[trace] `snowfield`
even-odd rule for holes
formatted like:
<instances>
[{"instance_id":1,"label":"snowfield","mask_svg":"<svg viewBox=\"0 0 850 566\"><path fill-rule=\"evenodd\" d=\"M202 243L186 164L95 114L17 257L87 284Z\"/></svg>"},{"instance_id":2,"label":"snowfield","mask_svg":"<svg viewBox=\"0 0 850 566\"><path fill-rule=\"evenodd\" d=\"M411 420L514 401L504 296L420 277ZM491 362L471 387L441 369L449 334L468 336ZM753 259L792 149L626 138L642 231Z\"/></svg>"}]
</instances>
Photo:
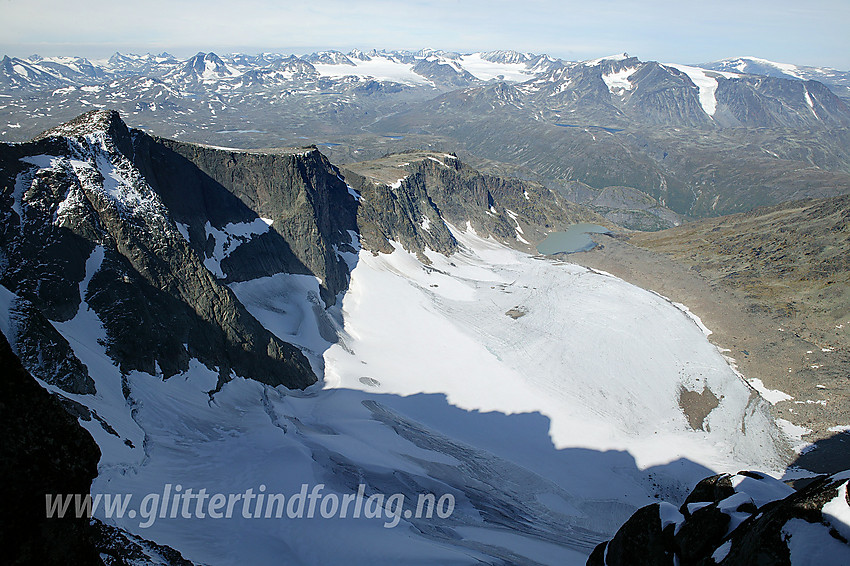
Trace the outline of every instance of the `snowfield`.
<instances>
[{"instance_id":1,"label":"snowfield","mask_svg":"<svg viewBox=\"0 0 850 566\"><path fill-rule=\"evenodd\" d=\"M686 74L699 89L699 101L704 111L710 116L714 116L717 107L716 90L718 86L717 77L732 78L737 78L739 75L729 72L707 71L697 67L678 64L664 64L668 67L674 68Z\"/></svg>"},{"instance_id":2,"label":"snowfield","mask_svg":"<svg viewBox=\"0 0 850 566\"><path fill-rule=\"evenodd\" d=\"M633 86L628 78L638 70L634 67L629 67L619 71L602 75L602 78L611 94L616 94L631 90Z\"/></svg>"},{"instance_id":3,"label":"snowfield","mask_svg":"<svg viewBox=\"0 0 850 566\"><path fill-rule=\"evenodd\" d=\"M406 510L420 493L452 494L457 504L450 518L402 518L394 528L386 528L386 518L266 519L161 518L142 529L139 518L103 519L181 551L190 560L212 564L472 564L500 562L515 564L583 564L595 544L609 537L636 508L661 498L679 502L697 481L715 472L758 469L781 475L787 440L770 418L766 404L738 377L691 317L662 298L615 278L566 263L529 256L468 232L453 231L463 250L449 258L430 252L428 267L397 245L393 254L340 253L352 269L350 289L329 311L320 307L317 279L301 275L280 275L230 285L240 300L269 331L300 346L325 378L305 392L274 388L236 376L213 395L218 372L193 361L189 372L167 379L136 372L122 377L98 340L106 337L96 315L84 301L75 319L56 325L90 369L98 390L96 396L68 395L92 409L116 431L112 435L94 419L83 423L104 451L91 493L132 493L137 501L168 484L226 494L264 487L270 493L296 494L303 484L324 484L324 493L352 494L364 483L367 495L404 493ZM699 430L691 429L678 401L681 390L703 392L707 387L720 401ZM88 262L83 291L104 257L99 247Z\"/></svg>"},{"instance_id":4,"label":"snowfield","mask_svg":"<svg viewBox=\"0 0 850 566\"><path fill-rule=\"evenodd\" d=\"M486 81L493 80L503 80L513 82L524 82L535 76L526 63L499 63L487 60L483 58L481 53L474 53L472 54L464 55L460 57L460 62L465 69L478 79Z\"/></svg>"},{"instance_id":5,"label":"snowfield","mask_svg":"<svg viewBox=\"0 0 850 566\"><path fill-rule=\"evenodd\" d=\"M534 258L492 242L454 230L465 251L448 258L436 253L427 254L433 265L426 267L399 247L392 255L361 254L343 303L347 347L355 352L353 356L337 344L326 351L326 387L363 388L358 375L364 372L381 383L379 390L405 396L421 392L445 394L452 405L471 411L496 411L506 414L539 412L551 421L549 437L556 448L581 447L599 450L629 450L640 468L665 464L684 457L709 467L749 465L776 472L784 468L777 456L778 435L765 406L731 369L716 348L706 341L702 328L683 312L662 298L614 278L570 264ZM701 392L707 387L723 400L705 420L708 432L691 430L677 402L680 388ZM514 307L526 313L515 320L504 314ZM755 428L748 436L739 434L742 422Z\"/></svg>"},{"instance_id":6,"label":"snowfield","mask_svg":"<svg viewBox=\"0 0 850 566\"><path fill-rule=\"evenodd\" d=\"M377 55L366 61L355 59L351 61L356 65L318 63L313 65L319 75L336 78L348 76L356 76L362 78L369 78L382 81L388 81L411 85L428 85L432 82L412 71L414 65L407 63L402 63L391 57Z\"/></svg>"}]
</instances>

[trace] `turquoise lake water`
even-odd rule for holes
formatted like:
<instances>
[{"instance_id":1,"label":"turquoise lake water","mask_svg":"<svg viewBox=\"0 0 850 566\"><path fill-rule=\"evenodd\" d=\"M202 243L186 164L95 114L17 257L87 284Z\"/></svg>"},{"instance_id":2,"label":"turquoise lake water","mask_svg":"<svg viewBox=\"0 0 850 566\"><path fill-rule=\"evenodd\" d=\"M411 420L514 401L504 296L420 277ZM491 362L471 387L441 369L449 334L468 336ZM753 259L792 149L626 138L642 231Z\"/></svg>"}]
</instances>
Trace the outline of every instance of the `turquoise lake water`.
<instances>
[{"instance_id":1,"label":"turquoise lake water","mask_svg":"<svg viewBox=\"0 0 850 566\"><path fill-rule=\"evenodd\" d=\"M610 233L609 229L595 224L582 223L573 225L563 232L555 232L548 235L537 247L538 252L542 254L549 255L559 253L572 253L590 250L596 245L591 239L590 234L599 233Z\"/></svg>"}]
</instances>

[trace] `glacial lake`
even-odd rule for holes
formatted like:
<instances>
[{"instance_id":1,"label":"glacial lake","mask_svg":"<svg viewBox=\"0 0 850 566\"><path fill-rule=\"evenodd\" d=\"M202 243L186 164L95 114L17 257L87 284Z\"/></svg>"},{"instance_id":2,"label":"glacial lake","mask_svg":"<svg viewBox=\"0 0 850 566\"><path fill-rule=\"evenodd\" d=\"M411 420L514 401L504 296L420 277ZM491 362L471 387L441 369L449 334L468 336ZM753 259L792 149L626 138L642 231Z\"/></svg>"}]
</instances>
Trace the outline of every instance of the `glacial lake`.
<instances>
[{"instance_id":1,"label":"glacial lake","mask_svg":"<svg viewBox=\"0 0 850 566\"><path fill-rule=\"evenodd\" d=\"M570 226L565 232L555 232L548 235L537 247L539 253L546 255L561 253L572 253L590 250L596 245L591 239L590 234L599 233L609 234L610 230L602 226L588 223L583 223Z\"/></svg>"}]
</instances>

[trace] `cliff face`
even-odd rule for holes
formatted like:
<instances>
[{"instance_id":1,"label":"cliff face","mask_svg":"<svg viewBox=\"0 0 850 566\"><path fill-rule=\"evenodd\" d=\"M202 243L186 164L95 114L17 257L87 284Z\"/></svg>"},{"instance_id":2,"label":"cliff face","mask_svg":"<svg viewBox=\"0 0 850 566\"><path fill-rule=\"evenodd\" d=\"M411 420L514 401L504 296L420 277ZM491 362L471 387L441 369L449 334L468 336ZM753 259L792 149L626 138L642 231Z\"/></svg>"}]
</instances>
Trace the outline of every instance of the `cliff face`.
<instances>
[{"instance_id":1,"label":"cliff face","mask_svg":"<svg viewBox=\"0 0 850 566\"><path fill-rule=\"evenodd\" d=\"M366 249L383 252L391 251L390 240L400 242L406 249L419 252L427 248L448 255L456 250L457 244L446 223L460 229L471 228L484 237L492 236L505 244L529 252L548 234L578 222L606 222L602 217L582 206L570 203L541 184L483 174L463 163L455 155L425 151L413 151L385 156L380 159L350 164L343 168L346 179L363 194L363 199L358 210L358 224Z\"/></svg>"},{"instance_id":2,"label":"cliff face","mask_svg":"<svg viewBox=\"0 0 850 566\"><path fill-rule=\"evenodd\" d=\"M0 421L3 425L4 437L0 447L0 495L4 504L0 507L0 562L11 565L46 565L89 566L103 564L116 565L157 565L192 566L177 550L151 542L113 526L75 514L73 502L64 517L46 517L46 496L86 495L96 474L100 451L93 439L63 407L62 402L42 388L24 368L14 353L4 333L0 331L0 365L3 369L3 378L0 382Z\"/></svg>"},{"instance_id":3,"label":"cliff face","mask_svg":"<svg viewBox=\"0 0 850 566\"><path fill-rule=\"evenodd\" d=\"M332 249L352 224L354 200L325 159L313 151L264 159L247 156L247 163L239 163L241 156L197 148L198 159L213 172L231 169L227 182L238 191L238 197L175 151L137 131L131 133L115 112L94 111L24 144L0 146L3 221L0 233L3 266L0 282L15 295L6 301L14 323L9 341L28 369L70 392L93 392L93 386L65 340L50 325L70 321L92 309L106 333L106 351L123 372L137 370L168 377L185 370L191 357L217 369L224 380L233 373L274 385L303 388L317 380L299 349L278 339L252 318L225 283L278 272L312 273L322 278L328 300L345 285L346 272ZM251 193L236 181L255 165L257 178L264 176L263 168L281 172ZM59 370L43 372L40 350L50 351ZM259 200L261 212L277 218L265 220L239 198ZM173 144L188 154L192 150Z\"/></svg>"},{"instance_id":4,"label":"cliff face","mask_svg":"<svg viewBox=\"0 0 850 566\"><path fill-rule=\"evenodd\" d=\"M277 154L235 152L151 137L134 131L134 163L159 195L175 221L186 226L191 246L201 254L211 251L207 248L211 229L223 230L228 224L250 223L261 217L272 221L271 229L240 245L220 263L225 282L242 281L282 272L313 274L322 279L323 299L331 305L337 294L347 288L347 266L335 254L335 248L350 241L349 230L356 230L356 203L335 167L314 147Z\"/></svg>"},{"instance_id":5,"label":"cliff face","mask_svg":"<svg viewBox=\"0 0 850 566\"><path fill-rule=\"evenodd\" d=\"M0 362L3 368L3 378L0 382L0 420L3 424L3 441L0 445L0 517L3 527L0 531L0 562L10 564L99 564L97 553L87 541L88 520L84 518L46 519L45 514L45 494L87 493L96 474L100 451L92 439L47 391L41 388L19 363L4 335L0 332Z\"/></svg>"}]
</instances>

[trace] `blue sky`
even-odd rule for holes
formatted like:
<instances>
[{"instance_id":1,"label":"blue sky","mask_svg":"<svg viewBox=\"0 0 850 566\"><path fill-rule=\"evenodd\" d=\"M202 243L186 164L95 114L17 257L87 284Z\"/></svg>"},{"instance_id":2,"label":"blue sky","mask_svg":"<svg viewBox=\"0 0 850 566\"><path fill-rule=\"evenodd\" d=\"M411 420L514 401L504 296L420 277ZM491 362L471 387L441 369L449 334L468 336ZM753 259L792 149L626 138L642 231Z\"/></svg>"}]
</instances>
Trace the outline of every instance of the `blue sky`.
<instances>
[{"instance_id":1,"label":"blue sky","mask_svg":"<svg viewBox=\"0 0 850 566\"><path fill-rule=\"evenodd\" d=\"M695 64L732 56L750 55L789 63L832 66L850 71L850 4L847 0L773 1L722 0L713 2L646 0L551 1L547 0L428 0L394 1L312 0L274 2L267 0L191 0L115 1L0 0L0 51L18 57L32 54L104 57L116 51L128 52L167 51L184 58L198 51L275 51L299 53L331 48L346 50L353 48L417 49L427 47L464 51L504 48L545 53L567 59L587 59L624 51L643 59Z\"/></svg>"}]
</instances>

